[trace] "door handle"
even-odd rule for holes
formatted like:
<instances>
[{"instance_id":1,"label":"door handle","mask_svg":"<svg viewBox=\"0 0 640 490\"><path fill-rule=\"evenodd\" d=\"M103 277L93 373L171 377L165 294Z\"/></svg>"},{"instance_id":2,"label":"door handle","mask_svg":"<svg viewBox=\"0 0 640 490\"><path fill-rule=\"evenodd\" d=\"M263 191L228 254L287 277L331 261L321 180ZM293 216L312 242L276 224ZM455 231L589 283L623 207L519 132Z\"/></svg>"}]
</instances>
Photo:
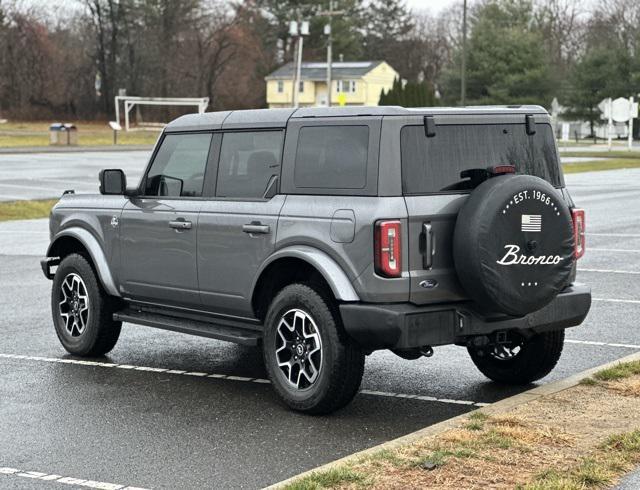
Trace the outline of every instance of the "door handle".
<instances>
[{"instance_id":1,"label":"door handle","mask_svg":"<svg viewBox=\"0 0 640 490\"><path fill-rule=\"evenodd\" d=\"M178 231L187 230L192 228L192 223L193 222L182 219L178 219L178 220L169 221L169 225L170 227L175 229Z\"/></svg>"},{"instance_id":2,"label":"door handle","mask_svg":"<svg viewBox=\"0 0 640 490\"><path fill-rule=\"evenodd\" d=\"M433 257L436 253L435 238L432 225L431 223L423 223L423 232L425 236L425 248L423 258L423 267L428 270L432 269L433 263Z\"/></svg>"},{"instance_id":3,"label":"door handle","mask_svg":"<svg viewBox=\"0 0 640 490\"><path fill-rule=\"evenodd\" d=\"M242 227L242 231L249 234L270 234L270 225L264 225L259 222L253 222L248 224L244 224Z\"/></svg>"}]
</instances>

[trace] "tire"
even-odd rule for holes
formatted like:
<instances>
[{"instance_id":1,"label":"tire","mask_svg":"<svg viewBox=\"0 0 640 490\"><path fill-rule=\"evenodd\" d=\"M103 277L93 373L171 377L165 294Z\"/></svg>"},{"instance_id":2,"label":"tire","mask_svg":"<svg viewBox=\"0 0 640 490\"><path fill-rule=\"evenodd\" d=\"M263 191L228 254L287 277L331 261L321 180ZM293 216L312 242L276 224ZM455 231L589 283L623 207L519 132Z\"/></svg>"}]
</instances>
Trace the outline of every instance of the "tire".
<instances>
[{"instance_id":1,"label":"tire","mask_svg":"<svg viewBox=\"0 0 640 490\"><path fill-rule=\"evenodd\" d=\"M453 242L453 255L456 272L462 286L469 297L487 313L502 313L519 317L541 309L552 301L569 283L575 262L573 228L571 213L560 192L543 179L528 175L501 175L490 178L475 188L463 205L456 219Z\"/></svg>"},{"instance_id":2,"label":"tire","mask_svg":"<svg viewBox=\"0 0 640 490\"><path fill-rule=\"evenodd\" d=\"M113 321L113 314L117 306L116 300L107 294L102 287L94 270L85 257L79 254L70 254L61 261L53 280L51 299L52 314L56 333L62 345L69 353L84 357L94 357L101 356L109 352L115 347L121 331L121 322Z\"/></svg>"},{"instance_id":3,"label":"tire","mask_svg":"<svg viewBox=\"0 0 640 490\"><path fill-rule=\"evenodd\" d=\"M525 385L541 379L551 372L557 364L561 355L564 343L565 334L564 330L555 331L537 334L529 338L525 339L518 334L510 334L514 346L519 347L519 351L510 358L499 358L496 354L496 349L500 348L495 345L484 347L468 347L469 355L476 366L487 378L500 383L514 385Z\"/></svg>"},{"instance_id":4,"label":"tire","mask_svg":"<svg viewBox=\"0 0 640 490\"><path fill-rule=\"evenodd\" d=\"M263 345L264 362L270 379L278 395L293 410L310 414L327 414L346 406L354 397L359 389L364 369L365 354L343 331L339 314L332 300L319 288L315 289L305 284L292 284L281 290L272 301L266 315ZM289 363L289 366L279 366L279 363ZM299 353L302 360L295 359Z\"/></svg>"}]
</instances>

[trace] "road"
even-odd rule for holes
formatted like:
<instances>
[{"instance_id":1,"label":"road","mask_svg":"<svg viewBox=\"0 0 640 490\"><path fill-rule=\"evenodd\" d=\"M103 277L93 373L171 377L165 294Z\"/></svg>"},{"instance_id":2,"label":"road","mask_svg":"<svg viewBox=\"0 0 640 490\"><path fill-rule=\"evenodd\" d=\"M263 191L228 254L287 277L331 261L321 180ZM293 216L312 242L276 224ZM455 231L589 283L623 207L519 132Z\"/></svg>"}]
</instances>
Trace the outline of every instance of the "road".
<instances>
[{"instance_id":1,"label":"road","mask_svg":"<svg viewBox=\"0 0 640 490\"><path fill-rule=\"evenodd\" d=\"M35 154L0 154L0 200L41 199L60 196L64 190L73 189L77 192L98 192L98 172L104 168L120 168L124 170L130 185L139 181L150 155L150 150L134 151L88 152L55 152Z\"/></svg>"},{"instance_id":2,"label":"road","mask_svg":"<svg viewBox=\"0 0 640 490\"><path fill-rule=\"evenodd\" d=\"M268 384L259 350L126 324L117 347L106 357L87 364L67 355L56 340L50 318L49 282L42 277L38 262L48 240L46 220L0 223L0 325L3 334L0 355L0 488L58 488L62 485L17 475L20 470L109 483L105 488L259 488L321 464L517 393L518 389L496 386L479 374L461 347L438 347L433 358L407 362L388 352L377 352L367 358L362 391L349 407L329 417L308 417L288 411L278 401ZM577 204L587 209L588 253L580 262L579 280L592 284L595 299L591 313L583 326L568 330L568 341L557 369L541 382L552 381L640 350L637 320L640 304L640 169L567 175L566 182ZM103 161L94 165L122 166L118 163Z\"/></svg>"}]
</instances>

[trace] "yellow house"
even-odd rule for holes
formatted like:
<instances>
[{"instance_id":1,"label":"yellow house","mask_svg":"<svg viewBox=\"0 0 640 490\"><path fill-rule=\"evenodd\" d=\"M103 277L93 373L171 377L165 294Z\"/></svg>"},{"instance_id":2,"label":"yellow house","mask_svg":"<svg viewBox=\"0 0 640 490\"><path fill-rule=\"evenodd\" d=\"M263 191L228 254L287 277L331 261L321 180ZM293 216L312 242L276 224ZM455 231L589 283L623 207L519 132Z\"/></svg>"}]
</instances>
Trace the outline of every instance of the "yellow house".
<instances>
[{"instance_id":1,"label":"yellow house","mask_svg":"<svg viewBox=\"0 0 640 490\"><path fill-rule=\"evenodd\" d=\"M382 89L389 90L392 86L394 79L400 76L386 61L362 61L360 62L336 62L332 63L331 105L337 105L341 102L347 105L377 106ZM328 106L327 85L327 62L307 62L302 64L300 84L299 101L299 106ZM265 77L267 86L266 99L269 108L278 108L289 107L293 106L293 86L295 65L290 62Z\"/></svg>"}]
</instances>

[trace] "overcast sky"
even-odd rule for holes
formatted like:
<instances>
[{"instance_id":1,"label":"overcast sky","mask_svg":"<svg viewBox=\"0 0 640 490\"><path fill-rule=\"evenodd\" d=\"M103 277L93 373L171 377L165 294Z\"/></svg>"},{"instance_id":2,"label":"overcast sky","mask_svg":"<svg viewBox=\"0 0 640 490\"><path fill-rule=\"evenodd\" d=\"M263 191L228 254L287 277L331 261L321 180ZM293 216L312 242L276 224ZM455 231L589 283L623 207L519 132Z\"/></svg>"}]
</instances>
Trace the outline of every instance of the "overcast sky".
<instances>
[{"instance_id":1,"label":"overcast sky","mask_svg":"<svg viewBox=\"0 0 640 490\"><path fill-rule=\"evenodd\" d=\"M428 10L434 13L436 13L448 6L457 3L461 3L462 0L406 0L406 5L416 10Z\"/></svg>"}]
</instances>

